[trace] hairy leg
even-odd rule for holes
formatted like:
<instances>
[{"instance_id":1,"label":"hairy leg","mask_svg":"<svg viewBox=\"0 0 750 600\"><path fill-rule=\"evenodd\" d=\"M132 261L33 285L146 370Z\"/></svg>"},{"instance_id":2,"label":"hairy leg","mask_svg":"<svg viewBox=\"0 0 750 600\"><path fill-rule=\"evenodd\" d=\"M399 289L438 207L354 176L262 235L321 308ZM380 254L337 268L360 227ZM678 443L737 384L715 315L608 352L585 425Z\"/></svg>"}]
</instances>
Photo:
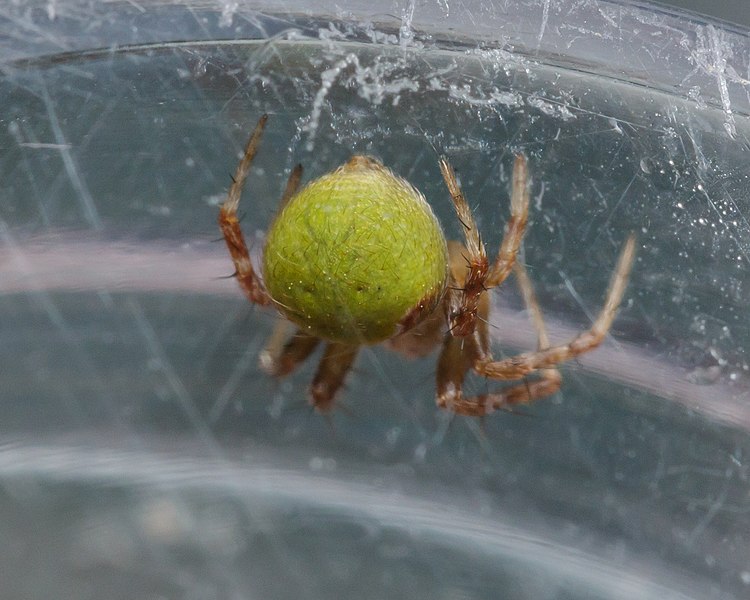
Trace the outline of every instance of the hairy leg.
<instances>
[{"instance_id":1,"label":"hairy leg","mask_svg":"<svg viewBox=\"0 0 750 600\"><path fill-rule=\"evenodd\" d=\"M310 388L310 402L318 412L327 413L333 408L335 396L343 384L345 378L350 370L357 355L359 347L335 342L330 342L326 345L324 353Z\"/></svg>"},{"instance_id":2,"label":"hairy leg","mask_svg":"<svg viewBox=\"0 0 750 600\"><path fill-rule=\"evenodd\" d=\"M438 361L437 380L437 394L436 403L441 408L463 416L481 417L497 410L507 409L516 404L526 403L555 393L559 388L561 381L560 373L554 368L539 370L539 377L529 381L524 381L500 391L468 397L463 396L462 385L467 371L482 357L490 357L488 328L486 319L480 319L477 324L477 329L473 335L462 338L457 338L447 335Z\"/></svg>"},{"instance_id":3,"label":"hairy leg","mask_svg":"<svg viewBox=\"0 0 750 600\"><path fill-rule=\"evenodd\" d=\"M550 348L545 324L529 278L522 264L517 262L514 269L528 311L537 332L537 350L499 361L492 361L487 330L486 310L481 312L475 333L464 338L446 337L438 364L437 383L437 403L439 407L467 416L483 416L495 410L504 409L516 404L529 403L558 392L562 378L556 367L558 363L573 358L598 346L606 335L612 323L626 286L635 251L635 239L631 236L624 246L611 280L605 304L598 318L589 330L581 334L569 343ZM523 379L523 381L498 392L479 395L468 398L463 396L462 385L466 371L472 367L477 373L493 379L510 381ZM529 375L535 376L530 380L525 379Z\"/></svg>"},{"instance_id":4,"label":"hairy leg","mask_svg":"<svg viewBox=\"0 0 750 600\"><path fill-rule=\"evenodd\" d=\"M260 278L253 268L246 242L240 227L237 212L243 187L258 149L267 120L267 115L263 115L259 120L246 146L243 157L237 166L233 181L228 193L227 198L220 208L219 219L219 225L235 267L235 274L239 284L251 302L263 305L271 304L271 300Z\"/></svg>"},{"instance_id":5,"label":"hairy leg","mask_svg":"<svg viewBox=\"0 0 750 600\"><path fill-rule=\"evenodd\" d=\"M262 305L269 305L272 301L266 290L261 279L255 271L252 263L244 236L241 230L237 213L242 190L261 141L268 117L265 113L259 120L246 145L243 156L236 168L235 174L225 202L221 205L219 215L219 225L235 267L235 275L241 287L251 302ZM297 165L290 174L278 208L281 210L298 189L302 174L302 165Z\"/></svg>"},{"instance_id":6,"label":"hairy leg","mask_svg":"<svg viewBox=\"0 0 750 600\"><path fill-rule=\"evenodd\" d=\"M291 323L285 319L281 319L277 323L271 336L265 348L259 356L259 362L262 369L267 373L275 377L284 377L295 369L312 353L319 343L320 339L298 329L292 336L288 336L289 330L293 327Z\"/></svg>"},{"instance_id":7,"label":"hairy leg","mask_svg":"<svg viewBox=\"0 0 750 600\"><path fill-rule=\"evenodd\" d=\"M462 388L466 373L476 359L479 353L477 342L474 334L461 338L456 338L449 334L444 337L444 342L438 359L436 375L436 402L439 408L451 411L461 415L474 416L491 412L483 410L485 404L479 404L479 398L464 398Z\"/></svg>"},{"instance_id":8,"label":"hairy leg","mask_svg":"<svg viewBox=\"0 0 750 600\"><path fill-rule=\"evenodd\" d=\"M464 228L465 246L464 250L465 274L460 277L455 277L455 288L449 291L449 324L452 335L459 337L468 336L473 332L476 324L478 303L481 296L487 289L498 285L504 281L510 273L523 238L528 217L529 199L527 165L525 156L518 154L514 163L511 199L511 213L499 251L494 263L490 266L475 220L456 178L454 170L445 157L441 158L439 162L440 169L452 199L457 216Z\"/></svg>"},{"instance_id":9,"label":"hairy leg","mask_svg":"<svg viewBox=\"0 0 750 600\"><path fill-rule=\"evenodd\" d=\"M465 262L465 273L455 278L454 284L448 291L448 316L450 333L458 338L472 334L475 327L479 299L485 290L485 282L490 268L484 245L481 240L474 217L459 185L453 168L444 156L440 158L439 166L453 202L457 217L464 229L464 239L463 258Z\"/></svg>"},{"instance_id":10,"label":"hairy leg","mask_svg":"<svg viewBox=\"0 0 750 600\"><path fill-rule=\"evenodd\" d=\"M508 276L516 260L525 231L528 218L529 196L529 188L527 162L524 155L518 154L515 159L512 177L511 208L511 214L505 229L504 236L497 257L488 277L486 284L487 288L499 286Z\"/></svg>"},{"instance_id":11,"label":"hairy leg","mask_svg":"<svg viewBox=\"0 0 750 600\"><path fill-rule=\"evenodd\" d=\"M626 287L635 252L635 239L632 235L625 244L611 279L605 304L591 328L580 334L568 343L540 349L534 352L524 353L501 361L481 360L474 365L474 369L480 374L490 378L503 380L520 379L537 370L553 368L560 363L569 360L594 349L603 341L612 324Z\"/></svg>"}]
</instances>

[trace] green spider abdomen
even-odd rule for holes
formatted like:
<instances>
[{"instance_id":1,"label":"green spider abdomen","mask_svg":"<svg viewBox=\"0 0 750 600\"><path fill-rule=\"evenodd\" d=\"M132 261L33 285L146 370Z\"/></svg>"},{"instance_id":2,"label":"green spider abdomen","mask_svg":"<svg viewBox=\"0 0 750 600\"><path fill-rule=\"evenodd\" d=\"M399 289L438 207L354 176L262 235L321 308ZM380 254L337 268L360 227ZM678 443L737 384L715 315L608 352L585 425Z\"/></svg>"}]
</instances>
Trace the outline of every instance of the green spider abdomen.
<instances>
[{"instance_id":1,"label":"green spider abdomen","mask_svg":"<svg viewBox=\"0 0 750 600\"><path fill-rule=\"evenodd\" d=\"M303 330L325 339L351 344L372 343L382 341L415 324L432 311L441 299L446 286L448 261L446 242L439 224L427 202L415 188L370 157L356 156L340 168L311 182L290 199L270 228L265 248L263 268L265 284L280 311Z\"/></svg>"}]
</instances>

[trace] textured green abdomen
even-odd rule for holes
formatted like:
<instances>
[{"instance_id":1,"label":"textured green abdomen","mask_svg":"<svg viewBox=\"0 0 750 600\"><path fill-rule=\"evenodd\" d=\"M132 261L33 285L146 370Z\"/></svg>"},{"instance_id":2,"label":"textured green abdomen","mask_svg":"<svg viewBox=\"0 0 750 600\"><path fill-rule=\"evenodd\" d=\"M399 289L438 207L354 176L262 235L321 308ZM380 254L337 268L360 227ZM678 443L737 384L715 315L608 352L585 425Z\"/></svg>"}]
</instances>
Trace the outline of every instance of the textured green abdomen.
<instances>
[{"instance_id":1,"label":"textured green abdomen","mask_svg":"<svg viewBox=\"0 0 750 600\"><path fill-rule=\"evenodd\" d=\"M266 287L282 312L302 329L322 338L349 343L373 343L389 338L399 331L399 324L413 324L413 316L429 314L443 296L447 275L447 254L446 243L440 226L426 201L410 184L369 157L355 156L339 169L311 182L289 201L270 228L265 248L263 269Z\"/></svg>"}]
</instances>

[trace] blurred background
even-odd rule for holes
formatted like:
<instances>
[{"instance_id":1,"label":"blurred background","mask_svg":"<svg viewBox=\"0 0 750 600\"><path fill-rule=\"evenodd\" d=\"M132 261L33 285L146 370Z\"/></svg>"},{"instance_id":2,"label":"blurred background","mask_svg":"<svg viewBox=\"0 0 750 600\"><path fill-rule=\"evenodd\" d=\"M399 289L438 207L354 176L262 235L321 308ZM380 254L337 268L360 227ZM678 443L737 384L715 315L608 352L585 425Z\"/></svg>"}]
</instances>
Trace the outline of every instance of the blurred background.
<instances>
[{"instance_id":1,"label":"blurred background","mask_svg":"<svg viewBox=\"0 0 750 600\"><path fill-rule=\"evenodd\" d=\"M749 44L746 30L644 2L539 0L386 2L354 0L343 7L324 0L251 2L100 2L74 1L8 3L0 12L0 536L0 599L475 598L734 599L750 594L750 323L746 306L750 284ZM272 115L242 203L243 225L257 260L290 168L302 161L308 178L327 172L355 152L373 154L424 191L450 238L461 236L437 164L440 153L451 158L490 251L498 246L506 220L510 169L515 152L527 154L532 177L532 216L522 258L529 268L553 341L564 342L589 326L600 307L617 255L630 232L637 234L638 256L619 316L603 347L562 367L563 388L550 399L478 419L453 418L435 408L435 355L409 361L378 346L363 351L330 420L310 412L306 394L320 354L280 382L262 374L257 359L279 317L249 304L230 278L232 267L216 226L217 210L248 135L263 112ZM534 333L512 280L492 293L491 333L497 357L533 349ZM480 395L504 384L471 376L465 391Z\"/></svg>"}]
</instances>

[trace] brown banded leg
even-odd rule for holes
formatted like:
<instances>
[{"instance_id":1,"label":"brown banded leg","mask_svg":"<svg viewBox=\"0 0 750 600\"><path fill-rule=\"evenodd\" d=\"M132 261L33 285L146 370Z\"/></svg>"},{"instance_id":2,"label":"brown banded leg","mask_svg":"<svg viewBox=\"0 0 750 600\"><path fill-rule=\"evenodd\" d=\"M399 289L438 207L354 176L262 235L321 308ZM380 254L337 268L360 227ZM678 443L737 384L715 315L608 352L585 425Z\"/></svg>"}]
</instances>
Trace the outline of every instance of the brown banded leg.
<instances>
[{"instance_id":1,"label":"brown banded leg","mask_svg":"<svg viewBox=\"0 0 750 600\"><path fill-rule=\"evenodd\" d=\"M452 199L457 217L464 229L464 239L463 258L465 262L465 274L455 278L457 284L448 290L449 298L448 318L450 331L453 336L462 337L470 335L475 328L479 298L485 290L485 283L489 268L489 263L484 245L481 240L477 226L470 208L457 181L454 170L445 157L441 157L439 164L441 172Z\"/></svg>"},{"instance_id":2,"label":"brown banded leg","mask_svg":"<svg viewBox=\"0 0 750 600\"><path fill-rule=\"evenodd\" d=\"M524 155L518 154L515 158L512 179L511 202L511 214L506 226L503 239L497 256L489 274L486 284L487 288L498 286L507 278L516 260L525 231L528 219L529 197L529 188L527 162Z\"/></svg>"},{"instance_id":3,"label":"brown banded leg","mask_svg":"<svg viewBox=\"0 0 750 600\"><path fill-rule=\"evenodd\" d=\"M343 384L345 378L351 368L359 350L359 346L356 346L334 342L329 342L325 348L324 353L310 388L310 402L318 412L327 413L333 408L335 395Z\"/></svg>"},{"instance_id":4,"label":"brown banded leg","mask_svg":"<svg viewBox=\"0 0 750 600\"><path fill-rule=\"evenodd\" d=\"M436 402L438 407L465 416L482 416L493 410L494 398L486 395L468 398L464 397L462 387L466 374L478 360L489 356L489 334L488 330L489 296L485 293L479 298L476 327L474 332L464 337L455 337L449 333L444 336L443 344L437 364L436 379ZM458 270L462 245L452 242L449 246L451 262L451 270L455 277L460 277L461 273L454 273Z\"/></svg>"},{"instance_id":5,"label":"brown banded leg","mask_svg":"<svg viewBox=\"0 0 750 600\"><path fill-rule=\"evenodd\" d=\"M463 396L462 386L465 374L470 368L471 356L478 352L476 337L470 336L463 338L455 338L447 335L438 363L437 386L437 396L436 400L438 407L463 416L482 417L496 410L506 409L516 404L527 403L539 398L553 394L559 389L561 378L557 369L547 369L540 371L540 378L518 384L501 391L468 397Z\"/></svg>"},{"instance_id":6,"label":"brown banded leg","mask_svg":"<svg viewBox=\"0 0 750 600\"><path fill-rule=\"evenodd\" d=\"M240 227L237 214L241 193L252 163L258 149L267 120L267 115L263 115L259 120L247 144L242 158L237 166L234 177L225 202L221 205L219 215L219 225L235 267L235 274L239 284L251 302L263 305L271 304L271 299L258 275L253 268L246 242Z\"/></svg>"},{"instance_id":7,"label":"brown banded leg","mask_svg":"<svg viewBox=\"0 0 750 600\"><path fill-rule=\"evenodd\" d=\"M262 369L267 373L275 377L284 377L295 369L312 353L319 343L320 339L298 329L289 337L289 332L293 326L288 320L282 319L277 322L266 346L259 356L259 362Z\"/></svg>"},{"instance_id":8,"label":"brown banded leg","mask_svg":"<svg viewBox=\"0 0 750 600\"><path fill-rule=\"evenodd\" d=\"M591 328L580 334L569 343L546 348L522 354L501 361L479 361L473 367L480 374L490 378L502 380L520 379L538 370L555 368L559 363L572 359L597 347L604 339L612 324L627 284L628 275L632 264L635 252L635 240L632 235L625 244L611 279L605 304Z\"/></svg>"},{"instance_id":9,"label":"brown banded leg","mask_svg":"<svg viewBox=\"0 0 750 600\"><path fill-rule=\"evenodd\" d=\"M268 306L272 301L260 278L253 268L246 242L240 227L237 213L242 190L261 141L268 116L264 114L259 120L247 143L243 156L238 165L227 198L220 208L219 225L231 256L235 267L235 275L241 287L251 302ZM280 211L298 190L303 169L298 163L289 175L278 209Z\"/></svg>"},{"instance_id":10,"label":"brown banded leg","mask_svg":"<svg viewBox=\"0 0 750 600\"><path fill-rule=\"evenodd\" d=\"M513 405L531 402L535 399L553 394L559 389L561 378L559 372L553 368L540 370L538 379L523 382L500 391L468 397L463 396L462 386L466 373L480 358L489 356L489 338L486 319L479 319L475 334L462 338L457 338L447 335L438 361L437 382L437 406L463 416L482 417L496 410L506 409Z\"/></svg>"},{"instance_id":11,"label":"brown banded leg","mask_svg":"<svg viewBox=\"0 0 750 600\"><path fill-rule=\"evenodd\" d=\"M474 332L479 299L487 289L498 285L504 281L510 273L523 238L528 217L529 199L527 165L525 157L519 153L514 162L511 199L511 213L499 251L494 263L490 266L475 220L457 181L454 170L445 157L441 158L439 162L440 169L452 199L457 216L464 228L466 275L455 279L462 282L461 287L450 291L449 312L449 322L451 334L458 337L466 336Z\"/></svg>"},{"instance_id":12,"label":"brown banded leg","mask_svg":"<svg viewBox=\"0 0 750 600\"><path fill-rule=\"evenodd\" d=\"M477 319L474 331L463 337L454 336L451 331L443 336L443 343L437 364L436 377L436 402L439 408L467 416L480 416L490 411L483 410L484 405L479 398L467 398L463 396L462 386L467 372L477 361L489 356L489 336L487 324L490 306L488 293L478 295L476 313ZM460 243L452 241L448 243L450 269L452 285L459 289L464 283L463 279L466 274L466 248Z\"/></svg>"},{"instance_id":13,"label":"brown banded leg","mask_svg":"<svg viewBox=\"0 0 750 600\"><path fill-rule=\"evenodd\" d=\"M439 408L463 415L475 415L477 410L476 403L471 399L464 399L462 388L466 373L478 356L478 346L473 334L459 339L449 334L445 336L444 341L437 364L436 379L436 402Z\"/></svg>"},{"instance_id":14,"label":"brown banded leg","mask_svg":"<svg viewBox=\"0 0 750 600\"><path fill-rule=\"evenodd\" d=\"M438 393L438 406L442 408L463 416L483 417L497 410L507 410L514 405L530 403L535 400L554 394L560 388L561 378L559 372L553 368L541 372L541 378L519 384L497 392L478 395L466 398L460 390L451 390L449 396Z\"/></svg>"},{"instance_id":15,"label":"brown banded leg","mask_svg":"<svg viewBox=\"0 0 750 600\"><path fill-rule=\"evenodd\" d=\"M519 262L515 266L515 271L527 309L537 332L538 350L499 361L492 361L490 357L489 338L486 332L486 317L478 321L476 334L462 339L447 337L439 362L438 373L438 406L466 416L483 416L490 412L517 404L528 403L548 396L558 391L562 378L556 367L558 363L577 356L598 346L603 340L611 325L625 289L629 271L635 254L635 239L631 236L626 242L612 276L605 304L599 316L591 328L567 344L549 348L549 341L543 318L530 281L524 267ZM472 366L477 373L498 380L525 380L502 391L465 398L462 393L461 386L467 369L465 360L476 357ZM532 380L524 379L531 374L536 374L536 378Z\"/></svg>"}]
</instances>

